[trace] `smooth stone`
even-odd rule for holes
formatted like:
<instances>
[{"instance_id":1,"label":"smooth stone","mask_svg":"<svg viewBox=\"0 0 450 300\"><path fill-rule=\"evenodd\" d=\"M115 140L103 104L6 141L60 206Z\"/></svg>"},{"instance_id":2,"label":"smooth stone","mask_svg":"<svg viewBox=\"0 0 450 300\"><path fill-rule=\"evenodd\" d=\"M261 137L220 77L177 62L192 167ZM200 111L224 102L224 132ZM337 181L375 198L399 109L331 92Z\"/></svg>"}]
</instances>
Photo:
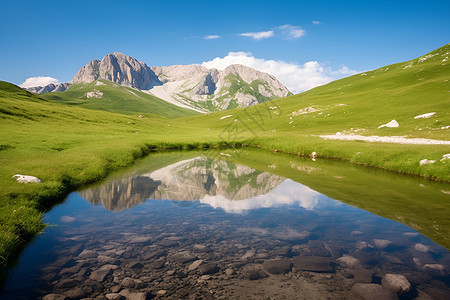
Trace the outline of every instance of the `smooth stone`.
<instances>
[{"instance_id":1,"label":"smooth stone","mask_svg":"<svg viewBox=\"0 0 450 300\"><path fill-rule=\"evenodd\" d=\"M343 255L343 256L335 260L339 263L339 264L345 267L354 267L360 264L360 261L356 258L352 256L348 255Z\"/></svg>"},{"instance_id":2,"label":"smooth stone","mask_svg":"<svg viewBox=\"0 0 450 300\"><path fill-rule=\"evenodd\" d=\"M202 263L202 264L198 266L198 270L201 275L215 274L216 273L220 270L217 264L209 262L205 263Z\"/></svg>"},{"instance_id":3,"label":"smooth stone","mask_svg":"<svg viewBox=\"0 0 450 300\"><path fill-rule=\"evenodd\" d=\"M105 298L109 300L118 300L122 299L122 296L120 294L116 293L109 293L105 295Z\"/></svg>"},{"instance_id":4,"label":"smooth stone","mask_svg":"<svg viewBox=\"0 0 450 300\"><path fill-rule=\"evenodd\" d=\"M160 269L164 267L165 263L164 261L154 261L152 262L147 265L154 269Z\"/></svg>"},{"instance_id":5,"label":"smooth stone","mask_svg":"<svg viewBox=\"0 0 450 300\"><path fill-rule=\"evenodd\" d=\"M96 252L92 250L84 250L77 256L82 259L91 258L96 258L98 256L97 252Z\"/></svg>"},{"instance_id":6,"label":"smooth stone","mask_svg":"<svg viewBox=\"0 0 450 300\"><path fill-rule=\"evenodd\" d=\"M255 253L255 250L248 250L240 259L244 261L247 260L252 259L255 255L256 251Z\"/></svg>"},{"instance_id":7,"label":"smooth stone","mask_svg":"<svg viewBox=\"0 0 450 300\"><path fill-rule=\"evenodd\" d=\"M193 250L200 252L205 252L205 253L213 251L210 248L204 245L199 244L195 244L193 247Z\"/></svg>"},{"instance_id":8,"label":"smooth stone","mask_svg":"<svg viewBox=\"0 0 450 300\"><path fill-rule=\"evenodd\" d=\"M125 288L131 288L135 286L135 282L132 278L126 277L128 278L124 278L121 283L121 286Z\"/></svg>"},{"instance_id":9,"label":"smooth stone","mask_svg":"<svg viewBox=\"0 0 450 300\"><path fill-rule=\"evenodd\" d=\"M423 267L424 270L428 273L435 276L446 276L447 274L447 270L445 266L441 264L425 264Z\"/></svg>"},{"instance_id":10,"label":"smooth stone","mask_svg":"<svg viewBox=\"0 0 450 300\"><path fill-rule=\"evenodd\" d=\"M79 287L68 290L64 294L66 297L73 299L79 299L84 298L90 295L93 291L94 290L90 287Z\"/></svg>"},{"instance_id":11,"label":"smooth stone","mask_svg":"<svg viewBox=\"0 0 450 300\"><path fill-rule=\"evenodd\" d=\"M183 252L177 253L171 256L170 259L180 263L185 263L193 261L198 259L198 257L194 255L187 251L185 251Z\"/></svg>"},{"instance_id":12,"label":"smooth stone","mask_svg":"<svg viewBox=\"0 0 450 300\"><path fill-rule=\"evenodd\" d=\"M376 284L356 283L351 289L352 292L363 299L368 300L393 300L398 298L391 293L390 293L384 288L380 285Z\"/></svg>"},{"instance_id":13,"label":"smooth stone","mask_svg":"<svg viewBox=\"0 0 450 300\"><path fill-rule=\"evenodd\" d=\"M135 237L130 240L130 243L146 243L152 240L152 238L150 237Z\"/></svg>"},{"instance_id":14,"label":"smooth stone","mask_svg":"<svg viewBox=\"0 0 450 300\"><path fill-rule=\"evenodd\" d=\"M130 291L128 289L124 289L118 293L120 294L120 295L126 298L128 298L129 294L130 296Z\"/></svg>"},{"instance_id":15,"label":"smooth stone","mask_svg":"<svg viewBox=\"0 0 450 300\"><path fill-rule=\"evenodd\" d=\"M403 263L399 258L394 256L389 256L387 255L383 257L389 262L395 264L403 264Z\"/></svg>"},{"instance_id":16,"label":"smooth stone","mask_svg":"<svg viewBox=\"0 0 450 300\"><path fill-rule=\"evenodd\" d=\"M380 249L384 249L391 245L392 243L391 241L382 239L374 239L373 242L376 247Z\"/></svg>"},{"instance_id":17,"label":"smooth stone","mask_svg":"<svg viewBox=\"0 0 450 300\"><path fill-rule=\"evenodd\" d=\"M45 296L41 299L44 300L63 300L67 299L67 297L63 295L59 294L49 294Z\"/></svg>"},{"instance_id":18,"label":"smooth stone","mask_svg":"<svg viewBox=\"0 0 450 300\"><path fill-rule=\"evenodd\" d=\"M294 257L292 260L296 269L305 271L320 272L326 273L334 271L330 264L331 263L331 259L327 257L315 256L297 256L299 257Z\"/></svg>"},{"instance_id":19,"label":"smooth stone","mask_svg":"<svg viewBox=\"0 0 450 300\"><path fill-rule=\"evenodd\" d=\"M236 274L235 270L231 268L227 268L225 271L225 273L227 276L231 276L235 274Z\"/></svg>"},{"instance_id":20,"label":"smooth stone","mask_svg":"<svg viewBox=\"0 0 450 300\"><path fill-rule=\"evenodd\" d=\"M145 266L141 263L136 261L134 262L133 262L129 264L128 263L128 268L133 269L140 269L144 267Z\"/></svg>"},{"instance_id":21,"label":"smooth stone","mask_svg":"<svg viewBox=\"0 0 450 300\"><path fill-rule=\"evenodd\" d=\"M431 251L431 250L428 246L418 243L414 245L414 249L420 252L426 253Z\"/></svg>"},{"instance_id":22,"label":"smooth stone","mask_svg":"<svg viewBox=\"0 0 450 300\"><path fill-rule=\"evenodd\" d=\"M166 239L164 239L160 241L157 243L161 246L166 247L173 247L179 245L179 242L174 240Z\"/></svg>"},{"instance_id":23,"label":"smooth stone","mask_svg":"<svg viewBox=\"0 0 450 300\"><path fill-rule=\"evenodd\" d=\"M131 293L127 296L127 300L143 300L152 299L151 294L150 294L147 292L134 292L136 293Z\"/></svg>"},{"instance_id":24,"label":"smooth stone","mask_svg":"<svg viewBox=\"0 0 450 300\"><path fill-rule=\"evenodd\" d=\"M158 290L156 294L159 296L165 295L167 292L166 290Z\"/></svg>"},{"instance_id":25,"label":"smooth stone","mask_svg":"<svg viewBox=\"0 0 450 300\"><path fill-rule=\"evenodd\" d=\"M110 288L112 289L110 289L112 293L117 293L121 290L121 286L117 285L112 287Z\"/></svg>"},{"instance_id":26,"label":"smooth stone","mask_svg":"<svg viewBox=\"0 0 450 300\"><path fill-rule=\"evenodd\" d=\"M382 284L386 289L390 290L395 293L400 297L405 296L411 291L411 285L409 281L407 280L405 276L398 274L387 274L383 276L382 280Z\"/></svg>"},{"instance_id":27,"label":"smooth stone","mask_svg":"<svg viewBox=\"0 0 450 300\"><path fill-rule=\"evenodd\" d=\"M92 272L89 278L93 280L95 280L99 282L103 282L106 278L107 276L111 275L113 270L109 268L107 269L100 269Z\"/></svg>"},{"instance_id":28,"label":"smooth stone","mask_svg":"<svg viewBox=\"0 0 450 300\"><path fill-rule=\"evenodd\" d=\"M277 259L275 260L268 260L263 263L263 267L268 273L275 274L284 274L289 272L291 268L292 264L288 259Z\"/></svg>"},{"instance_id":29,"label":"smooth stone","mask_svg":"<svg viewBox=\"0 0 450 300\"><path fill-rule=\"evenodd\" d=\"M260 265L246 265L241 269L240 273L243 278L251 280L255 280L262 279L268 277L268 275L262 270L261 269Z\"/></svg>"},{"instance_id":30,"label":"smooth stone","mask_svg":"<svg viewBox=\"0 0 450 300\"><path fill-rule=\"evenodd\" d=\"M195 261L191 264L188 266L188 271L193 271L197 269L204 261L202 260L197 260Z\"/></svg>"}]
</instances>

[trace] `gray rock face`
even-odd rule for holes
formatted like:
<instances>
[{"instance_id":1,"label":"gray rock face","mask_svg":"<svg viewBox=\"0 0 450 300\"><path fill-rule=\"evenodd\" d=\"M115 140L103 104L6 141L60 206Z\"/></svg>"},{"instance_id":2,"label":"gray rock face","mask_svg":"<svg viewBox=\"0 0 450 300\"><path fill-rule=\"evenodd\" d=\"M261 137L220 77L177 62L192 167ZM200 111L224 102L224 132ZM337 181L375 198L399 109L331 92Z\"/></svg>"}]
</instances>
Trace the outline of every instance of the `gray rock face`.
<instances>
[{"instance_id":1,"label":"gray rock face","mask_svg":"<svg viewBox=\"0 0 450 300\"><path fill-rule=\"evenodd\" d=\"M203 112L207 112L247 106L286 96L290 94L289 90L272 75L241 65L231 65L223 70L209 69L199 65L177 65L165 67L154 66L150 67L134 58L117 52L105 56L100 60L96 59L91 61L78 71L70 83L65 83L56 85L50 84L44 87L32 87L27 90L37 93L65 91L71 84L82 83L89 83L101 79L108 80L126 86L146 91L153 95L176 105Z\"/></svg>"},{"instance_id":2,"label":"gray rock face","mask_svg":"<svg viewBox=\"0 0 450 300\"><path fill-rule=\"evenodd\" d=\"M28 91L35 93L40 94L48 92L62 92L66 90L71 84L69 83L61 83L59 84L49 84L45 86L40 86L27 88Z\"/></svg>"},{"instance_id":3,"label":"gray rock face","mask_svg":"<svg viewBox=\"0 0 450 300\"><path fill-rule=\"evenodd\" d=\"M97 60L92 61L78 71L70 83L88 83L100 79L104 79L126 86L146 90L144 89L149 89L155 85L160 85L161 83L150 68L144 63L138 61L132 57L123 54L115 51L114 53L106 55L101 61Z\"/></svg>"}]
</instances>

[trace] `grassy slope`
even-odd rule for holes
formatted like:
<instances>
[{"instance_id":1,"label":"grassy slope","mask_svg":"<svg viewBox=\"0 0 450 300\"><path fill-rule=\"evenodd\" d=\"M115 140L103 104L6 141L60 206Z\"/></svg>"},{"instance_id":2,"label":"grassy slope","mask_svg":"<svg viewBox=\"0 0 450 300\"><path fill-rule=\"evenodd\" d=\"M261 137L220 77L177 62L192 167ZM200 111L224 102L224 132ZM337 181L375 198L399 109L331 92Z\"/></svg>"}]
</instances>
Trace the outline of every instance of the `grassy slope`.
<instances>
[{"instance_id":1,"label":"grassy slope","mask_svg":"<svg viewBox=\"0 0 450 300\"><path fill-rule=\"evenodd\" d=\"M83 185L97 181L113 170L132 164L136 158L142 156L157 144L162 148L168 142L172 142L171 147L200 147L207 143L211 145L221 140L204 137L205 132L185 132L182 127L173 126L171 119L153 115L143 118L75 107L48 100L32 94L6 82L0 82L0 178L0 262L11 261L11 256L42 229L41 217L43 212L69 192ZM21 184L11 177L15 174L20 174L36 176L42 180L42 184Z\"/></svg>"},{"instance_id":2,"label":"grassy slope","mask_svg":"<svg viewBox=\"0 0 450 300\"><path fill-rule=\"evenodd\" d=\"M36 96L8 83L0 82L0 221L0 260L11 261L11 256L43 228L41 214L69 191L104 177L114 169L129 165L155 145L159 147L183 148L222 146L243 142L269 149L294 153L308 154L315 150L321 156L342 158L355 162L450 181L449 162L419 167L418 162L421 158L438 159L450 150L448 146L412 146L350 142L326 141L310 135L330 133L357 128L365 129L364 134L397 135L446 139L449 131L436 128L449 125L449 99L448 66L442 62L444 54L449 52L449 44L435 51L439 54L419 63L416 59L411 68L403 69L409 62L386 67L381 69L337 81L302 94L268 102L248 108L180 119L168 119L153 115L138 119L136 110L140 104L133 104L129 111L130 115L118 114L69 105L80 100L73 98L64 103L55 100L56 93L43 96ZM10 177L15 174L35 175L43 180L42 184L20 184ZM292 112L313 105L324 111L293 117L290 125ZM380 124L386 123L392 119L399 121L401 127L377 129ZM414 120L413 116L433 111L438 112L435 118ZM88 107L98 109L103 106L96 99L83 102ZM74 97L85 94L87 90L77 91L75 86L73 91L59 94ZM230 114L234 116L220 121L221 117ZM107 86L96 86L100 91ZM335 106L342 103L348 106ZM432 129L415 130L428 127Z\"/></svg>"},{"instance_id":3,"label":"grassy slope","mask_svg":"<svg viewBox=\"0 0 450 300\"><path fill-rule=\"evenodd\" d=\"M251 107L179 120L189 123L193 126L207 124L211 131L224 131L223 136L235 137L250 144L256 144L264 148L294 153L308 154L314 151L320 156L339 158L362 164L449 181L450 181L449 162L439 162L443 154L450 153L450 146L405 145L357 142L326 141L313 135L342 133L346 134L351 133L367 135L421 137L425 138L449 140L449 128L441 129L450 125L450 67L446 59L450 53L450 43L420 58L345 78L294 96L278 99ZM377 128L394 119L401 125L397 128ZM434 117L427 119L414 119L414 116L430 112L437 112ZM437 160L437 163L420 167L418 162L424 158ZM315 108L315 112L293 116L293 113L306 108ZM221 120L221 116L234 115Z\"/></svg>"},{"instance_id":4,"label":"grassy slope","mask_svg":"<svg viewBox=\"0 0 450 300\"><path fill-rule=\"evenodd\" d=\"M112 82L104 80L100 80L91 83L81 84L76 84L69 87L69 89L63 92L47 93L42 94L41 97L49 100L61 102L68 105L125 114L132 115L141 114L145 115L150 114L173 118L198 115L199 113L191 110L179 107L156 97L134 89L116 84ZM96 89L104 94L101 98L87 98L86 94Z\"/></svg>"}]
</instances>

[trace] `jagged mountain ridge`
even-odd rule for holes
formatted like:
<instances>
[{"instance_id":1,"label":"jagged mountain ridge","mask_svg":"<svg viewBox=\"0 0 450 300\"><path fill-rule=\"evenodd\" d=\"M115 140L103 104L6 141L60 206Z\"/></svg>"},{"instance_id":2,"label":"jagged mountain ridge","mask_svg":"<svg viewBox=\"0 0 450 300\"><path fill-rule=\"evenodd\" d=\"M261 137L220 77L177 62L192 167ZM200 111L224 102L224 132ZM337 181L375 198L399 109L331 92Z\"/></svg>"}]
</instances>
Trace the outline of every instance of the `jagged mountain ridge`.
<instances>
[{"instance_id":1,"label":"jagged mountain ridge","mask_svg":"<svg viewBox=\"0 0 450 300\"><path fill-rule=\"evenodd\" d=\"M176 105L202 112L208 112L247 106L286 96L292 93L273 76L242 65L231 65L224 70L208 69L199 65L177 65L166 67L148 67L146 63L138 61L134 58L117 52L105 56L101 60L92 60L78 71L70 83L61 84L29 89L31 91L37 93L64 91L72 84L89 83L102 79L114 82L121 85L141 90Z\"/></svg>"}]
</instances>

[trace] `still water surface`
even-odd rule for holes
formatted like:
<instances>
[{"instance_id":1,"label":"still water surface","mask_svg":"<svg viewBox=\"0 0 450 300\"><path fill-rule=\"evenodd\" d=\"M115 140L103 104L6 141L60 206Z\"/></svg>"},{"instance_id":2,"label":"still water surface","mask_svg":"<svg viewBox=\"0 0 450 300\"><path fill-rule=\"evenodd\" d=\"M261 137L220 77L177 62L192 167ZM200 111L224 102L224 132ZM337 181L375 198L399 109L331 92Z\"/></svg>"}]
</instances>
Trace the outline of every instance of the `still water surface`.
<instances>
[{"instance_id":1,"label":"still water surface","mask_svg":"<svg viewBox=\"0 0 450 300\"><path fill-rule=\"evenodd\" d=\"M18 266L12 270L0 297L6 299L24 297L30 299L98 298L119 299L161 298L176 299L372 299L450 299L450 254L445 248L405 225L330 198L306 185L276 174L277 166L266 164L273 173L232 162L227 153L214 158L199 154L170 154L151 156L127 172L112 176L101 184L69 195L64 203L53 208L45 217L45 222L51 225L22 253ZM310 163L290 156L288 165L297 171L312 171ZM401 203L404 192L398 192L397 198ZM347 187L335 184L335 189L343 190ZM329 182L330 178L322 175L322 180ZM402 179L405 185L412 184L406 179Z\"/></svg>"}]
</instances>

